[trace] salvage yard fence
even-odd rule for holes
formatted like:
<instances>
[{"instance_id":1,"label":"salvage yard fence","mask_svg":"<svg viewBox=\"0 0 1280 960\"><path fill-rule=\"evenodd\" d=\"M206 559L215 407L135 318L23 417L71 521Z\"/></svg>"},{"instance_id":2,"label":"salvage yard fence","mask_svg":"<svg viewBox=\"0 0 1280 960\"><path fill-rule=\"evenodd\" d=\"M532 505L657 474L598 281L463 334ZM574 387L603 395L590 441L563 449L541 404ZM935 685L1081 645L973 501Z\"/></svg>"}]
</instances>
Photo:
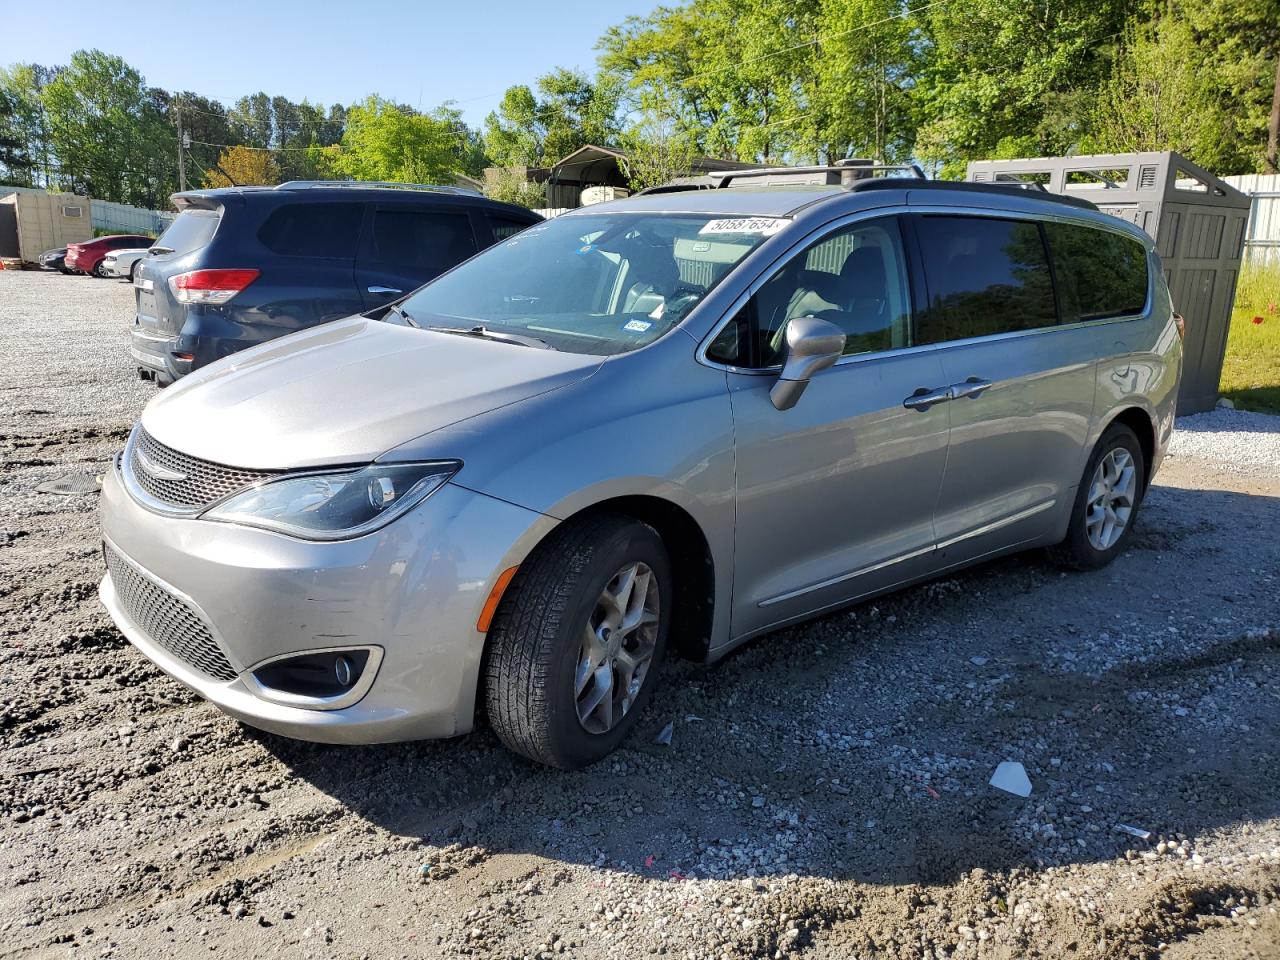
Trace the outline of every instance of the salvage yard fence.
<instances>
[{"instance_id":1,"label":"salvage yard fence","mask_svg":"<svg viewBox=\"0 0 1280 960\"><path fill-rule=\"evenodd\" d=\"M1250 197L1251 203L1245 238L1245 261L1257 264L1280 264L1280 174L1251 174L1247 175L1224 176L1220 178Z\"/></svg>"}]
</instances>

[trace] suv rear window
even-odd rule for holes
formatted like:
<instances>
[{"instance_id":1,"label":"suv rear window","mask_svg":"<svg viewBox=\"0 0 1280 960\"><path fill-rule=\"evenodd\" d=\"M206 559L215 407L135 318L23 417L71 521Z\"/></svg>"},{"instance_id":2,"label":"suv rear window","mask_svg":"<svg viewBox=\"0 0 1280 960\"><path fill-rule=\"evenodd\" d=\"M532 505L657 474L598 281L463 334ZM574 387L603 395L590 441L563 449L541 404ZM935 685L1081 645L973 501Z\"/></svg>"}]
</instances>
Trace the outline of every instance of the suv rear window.
<instances>
[{"instance_id":1,"label":"suv rear window","mask_svg":"<svg viewBox=\"0 0 1280 960\"><path fill-rule=\"evenodd\" d=\"M928 309L920 315L918 343L927 344L1054 326L1058 321L1052 275L1038 224L1032 221L975 217L923 216L916 222L929 295Z\"/></svg>"},{"instance_id":2,"label":"suv rear window","mask_svg":"<svg viewBox=\"0 0 1280 960\"><path fill-rule=\"evenodd\" d=\"M278 254L293 256L354 259L364 206L358 203L309 203L281 206L270 215L259 230L259 240L269 249Z\"/></svg>"},{"instance_id":3,"label":"suv rear window","mask_svg":"<svg viewBox=\"0 0 1280 960\"><path fill-rule=\"evenodd\" d=\"M184 211L170 224L156 241L153 247L161 252L171 252L178 255L184 255L206 246L212 238L220 222L222 210L189 209Z\"/></svg>"},{"instance_id":4,"label":"suv rear window","mask_svg":"<svg viewBox=\"0 0 1280 960\"><path fill-rule=\"evenodd\" d=\"M1142 314L1146 306L1148 277L1146 249L1135 240L1115 232L1079 225L1045 221L1044 226L1052 253L1063 306L1063 322L1068 323Z\"/></svg>"}]
</instances>

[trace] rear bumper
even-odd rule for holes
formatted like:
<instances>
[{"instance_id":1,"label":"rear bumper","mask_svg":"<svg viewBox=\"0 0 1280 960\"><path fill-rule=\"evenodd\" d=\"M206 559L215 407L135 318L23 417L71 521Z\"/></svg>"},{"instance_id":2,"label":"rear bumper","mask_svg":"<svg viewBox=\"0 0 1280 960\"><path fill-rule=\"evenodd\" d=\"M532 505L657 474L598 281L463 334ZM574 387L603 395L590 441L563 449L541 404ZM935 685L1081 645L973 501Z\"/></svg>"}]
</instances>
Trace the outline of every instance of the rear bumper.
<instances>
[{"instance_id":1,"label":"rear bumper","mask_svg":"<svg viewBox=\"0 0 1280 960\"><path fill-rule=\"evenodd\" d=\"M194 360L180 359L176 354L185 353L181 337L150 334L135 327L131 334L129 349L130 355L139 366L159 375L168 380L175 380L199 366L198 358Z\"/></svg>"}]
</instances>

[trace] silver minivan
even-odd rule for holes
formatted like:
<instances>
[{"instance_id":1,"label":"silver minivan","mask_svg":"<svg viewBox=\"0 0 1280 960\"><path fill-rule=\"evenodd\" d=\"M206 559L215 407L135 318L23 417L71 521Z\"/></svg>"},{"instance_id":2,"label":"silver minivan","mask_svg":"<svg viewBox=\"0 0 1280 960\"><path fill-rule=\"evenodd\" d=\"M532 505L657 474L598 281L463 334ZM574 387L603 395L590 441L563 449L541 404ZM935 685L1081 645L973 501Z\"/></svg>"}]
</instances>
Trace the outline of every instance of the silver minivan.
<instances>
[{"instance_id":1,"label":"silver minivan","mask_svg":"<svg viewBox=\"0 0 1280 960\"><path fill-rule=\"evenodd\" d=\"M465 734L483 716L511 750L568 769L602 758L634 728L669 655L712 660L754 636L997 555L1039 547L1072 569L1100 568L1125 547L1144 493L1169 443L1181 364L1181 327L1149 236L1083 202L1005 186L948 183L836 169L734 173L574 211L514 235L392 305L266 343L203 368L152 399L105 481L101 512L107 570L100 596L124 635L166 671L242 721L279 734L325 742L364 743Z\"/></svg>"}]
</instances>

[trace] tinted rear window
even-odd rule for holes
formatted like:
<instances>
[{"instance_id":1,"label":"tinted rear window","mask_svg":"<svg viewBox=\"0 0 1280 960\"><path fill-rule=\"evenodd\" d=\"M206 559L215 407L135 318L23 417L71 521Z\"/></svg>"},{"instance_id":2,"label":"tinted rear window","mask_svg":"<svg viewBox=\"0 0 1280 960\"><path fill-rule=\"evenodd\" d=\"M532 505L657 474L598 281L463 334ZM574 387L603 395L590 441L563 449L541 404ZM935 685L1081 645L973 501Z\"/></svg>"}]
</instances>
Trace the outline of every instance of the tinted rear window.
<instances>
[{"instance_id":1,"label":"tinted rear window","mask_svg":"<svg viewBox=\"0 0 1280 960\"><path fill-rule=\"evenodd\" d=\"M220 221L220 210L186 210L180 214L160 236L154 245L164 250L171 250L174 254L183 255L206 246L212 238Z\"/></svg>"},{"instance_id":2,"label":"tinted rear window","mask_svg":"<svg viewBox=\"0 0 1280 960\"><path fill-rule=\"evenodd\" d=\"M1057 325L1057 313L1052 276L1037 222L975 217L923 216L917 221L929 295L928 309L920 316L918 342L925 344L1025 330Z\"/></svg>"},{"instance_id":3,"label":"tinted rear window","mask_svg":"<svg viewBox=\"0 0 1280 960\"><path fill-rule=\"evenodd\" d=\"M364 206L358 203L314 203L310 204L293 204L280 207L270 215L259 230L259 240L269 249L276 253L294 256L350 259L354 257Z\"/></svg>"},{"instance_id":4,"label":"tinted rear window","mask_svg":"<svg viewBox=\"0 0 1280 960\"><path fill-rule=\"evenodd\" d=\"M1053 255L1055 268L1063 305L1064 323L1140 314L1145 309L1148 284L1147 256L1144 247L1133 239L1111 231L1073 224L1045 222L1044 226Z\"/></svg>"}]
</instances>

